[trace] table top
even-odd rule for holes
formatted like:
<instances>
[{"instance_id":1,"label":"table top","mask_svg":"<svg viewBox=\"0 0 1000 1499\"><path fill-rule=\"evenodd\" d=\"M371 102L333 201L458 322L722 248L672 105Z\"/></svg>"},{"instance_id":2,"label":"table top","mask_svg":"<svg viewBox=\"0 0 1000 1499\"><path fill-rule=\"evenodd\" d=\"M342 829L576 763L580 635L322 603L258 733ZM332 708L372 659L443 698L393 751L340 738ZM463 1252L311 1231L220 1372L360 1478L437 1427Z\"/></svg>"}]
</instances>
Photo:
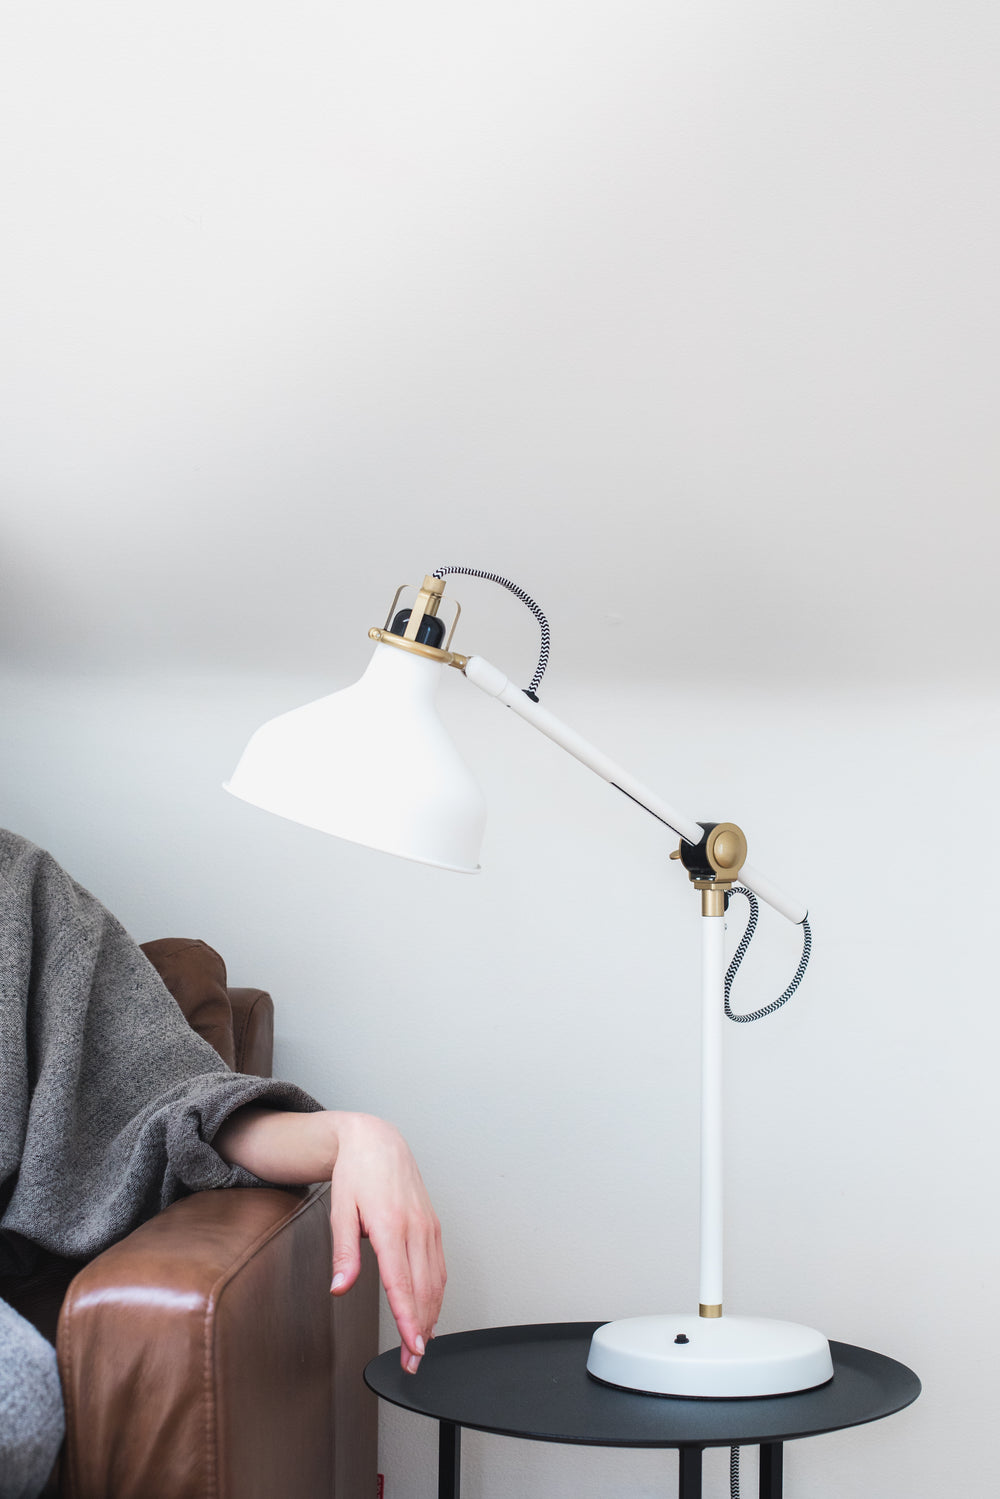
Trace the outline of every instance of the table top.
<instances>
[{"instance_id":1,"label":"table top","mask_svg":"<svg viewBox=\"0 0 1000 1499\"><path fill-rule=\"evenodd\" d=\"M544 1441L615 1447L669 1448L781 1442L871 1422L901 1410L917 1398L921 1387L917 1376L905 1366L881 1354L843 1343L831 1343L835 1375L827 1386L790 1395L749 1399L706 1400L656 1396L610 1388L590 1378L585 1367L591 1337L600 1322L527 1325L477 1330L438 1337L430 1343L416 1376L401 1371L398 1349L379 1355L365 1369L365 1381L380 1398L422 1415L489 1432Z\"/></svg>"}]
</instances>

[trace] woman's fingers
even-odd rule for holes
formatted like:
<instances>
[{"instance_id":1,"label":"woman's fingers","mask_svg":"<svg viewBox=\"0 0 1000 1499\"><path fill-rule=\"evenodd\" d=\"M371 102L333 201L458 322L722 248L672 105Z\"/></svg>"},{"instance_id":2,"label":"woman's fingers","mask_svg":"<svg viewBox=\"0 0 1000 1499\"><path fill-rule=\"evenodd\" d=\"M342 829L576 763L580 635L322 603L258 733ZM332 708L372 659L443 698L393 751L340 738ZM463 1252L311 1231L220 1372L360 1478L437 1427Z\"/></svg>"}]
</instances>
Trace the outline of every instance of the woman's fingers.
<instances>
[{"instance_id":1,"label":"woman's fingers","mask_svg":"<svg viewBox=\"0 0 1000 1499\"><path fill-rule=\"evenodd\" d=\"M372 1244L378 1259L380 1274L390 1308L401 1337L401 1363L404 1370L415 1374L426 1345L421 1318L417 1306L405 1243L395 1236L382 1240L376 1226L370 1234Z\"/></svg>"},{"instance_id":2,"label":"woman's fingers","mask_svg":"<svg viewBox=\"0 0 1000 1499\"><path fill-rule=\"evenodd\" d=\"M397 1130L372 1116L342 1115L338 1155L332 1176L331 1211L334 1239L334 1290L346 1290L357 1276L360 1263L359 1235L367 1234L378 1258L380 1275L402 1341L401 1362L406 1371L415 1373L440 1313L446 1278L440 1227L413 1157Z\"/></svg>"},{"instance_id":3,"label":"woman's fingers","mask_svg":"<svg viewBox=\"0 0 1000 1499\"><path fill-rule=\"evenodd\" d=\"M439 1317L447 1278L441 1242L440 1228L436 1219L419 1237L408 1245L408 1253L415 1306L424 1340L429 1340Z\"/></svg>"},{"instance_id":4,"label":"woman's fingers","mask_svg":"<svg viewBox=\"0 0 1000 1499\"><path fill-rule=\"evenodd\" d=\"M401 1361L404 1368L414 1373L439 1318L447 1276L441 1247L439 1226L435 1217L430 1225L422 1220L410 1233L383 1233L378 1225L370 1226L370 1237L379 1261L380 1273L390 1307L402 1339Z\"/></svg>"},{"instance_id":5,"label":"woman's fingers","mask_svg":"<svg viewBox=\"0 0 1000 1499\"><path fill-rule=\"evenodd\" d=\"M333 1247L331 1290L333 1294L342 1294L351 1288L360 1273L360 1249L361 1229L356 1204L341 1199L340 1194L331 1192L331 1224Z\"/></svg>"}]
</instances>

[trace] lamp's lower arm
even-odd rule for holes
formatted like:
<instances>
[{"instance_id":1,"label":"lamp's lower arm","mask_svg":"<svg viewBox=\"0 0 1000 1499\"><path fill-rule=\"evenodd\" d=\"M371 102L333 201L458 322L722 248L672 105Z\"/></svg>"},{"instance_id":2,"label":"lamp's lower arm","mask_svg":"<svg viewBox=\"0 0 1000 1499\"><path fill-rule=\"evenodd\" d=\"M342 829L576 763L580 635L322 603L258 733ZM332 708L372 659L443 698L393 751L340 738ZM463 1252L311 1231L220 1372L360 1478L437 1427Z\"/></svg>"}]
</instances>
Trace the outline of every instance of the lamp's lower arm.
<instances>
[{"instance_id":1,"label":"lamp's lower arm","mask_svg":"<svg viewBox=\"0 0 1000 1499\"><path fill-rule=\"evenodd\" d=\"M808 908L802 903L790 897L764 877L751 864L743 864L739 874L739 880L770 906L795 924L801 924L808 915Z\"/></svg>"}]
</instances>

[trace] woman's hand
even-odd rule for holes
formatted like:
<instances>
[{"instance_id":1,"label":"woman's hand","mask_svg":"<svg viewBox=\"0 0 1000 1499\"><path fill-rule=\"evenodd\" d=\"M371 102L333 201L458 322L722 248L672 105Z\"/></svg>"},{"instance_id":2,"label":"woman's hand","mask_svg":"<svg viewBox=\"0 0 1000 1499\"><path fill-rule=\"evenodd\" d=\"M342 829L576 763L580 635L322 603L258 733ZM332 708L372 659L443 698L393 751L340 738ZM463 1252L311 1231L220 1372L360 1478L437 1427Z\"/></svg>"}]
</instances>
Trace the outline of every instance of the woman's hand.
<instances>
[{"instance_id":1,"label":"woman's hand","mask_svg":"<svg viewBox=\"0 0 1000 1499\"><path fill-rule=\"evenodd\" d=\"M331 1180L331 1222L333 1238L333 1295L344 1295L355 1282L360 1270L360 1238L367 1235L376 1253L380 1274L402 1340L401 1361L405 1371L415 1373L439 1315L446 1279L440 1227L414 1159L404 1139L393 1126L371 1115L337 1111L301 1114L250 1105L231 1115L216 1134L213 1144L223 1159L248 1169L263 1180L279 1184L307 1184L326 1179Z\"/></svg>"},{"instance_id":2,"label":"woman's hand","mask_svg":"<svg viewBox=\"0 0 1000 1499\"><path fill-rule=\"evenodd\" d=\"M402 1341L401 1357L404 1370L415 1373L440 1314L446 1279L440 1227L413 1156L396 1128L374 1116L338 1112L332 1116L338 1140L337 1158L331 1175L331 1219L333 1238L333 1294L344 1294L355 1281L360 1269L360 1238L367 1235L377 1256L380 1274Z\"/></svg>"}]
</instances>

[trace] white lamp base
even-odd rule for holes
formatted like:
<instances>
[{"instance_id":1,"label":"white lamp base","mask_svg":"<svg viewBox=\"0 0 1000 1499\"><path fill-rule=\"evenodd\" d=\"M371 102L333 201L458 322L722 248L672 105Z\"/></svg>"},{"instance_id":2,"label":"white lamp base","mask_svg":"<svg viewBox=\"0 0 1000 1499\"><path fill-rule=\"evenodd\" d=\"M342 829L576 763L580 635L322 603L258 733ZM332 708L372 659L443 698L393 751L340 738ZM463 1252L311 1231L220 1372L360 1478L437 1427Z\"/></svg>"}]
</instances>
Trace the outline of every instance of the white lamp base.
<instances>
[{"instance_id":1,"label":"white lamp base","mask_svg":"<svg viewBox=\"0 0 1000 1499\"><path fill-rule=\"evenodd\" d=\"M813 1329L786 1322L744 1317L705 1318L692 1314L666 1315L622 1319L604 1325L594 1333L586 1370L601 1382L638 1392L692 1398L748 1398L793 1393L817 1387L831 1381L834 1371L827 1340Z\"/></svg>"}]
</instances>

